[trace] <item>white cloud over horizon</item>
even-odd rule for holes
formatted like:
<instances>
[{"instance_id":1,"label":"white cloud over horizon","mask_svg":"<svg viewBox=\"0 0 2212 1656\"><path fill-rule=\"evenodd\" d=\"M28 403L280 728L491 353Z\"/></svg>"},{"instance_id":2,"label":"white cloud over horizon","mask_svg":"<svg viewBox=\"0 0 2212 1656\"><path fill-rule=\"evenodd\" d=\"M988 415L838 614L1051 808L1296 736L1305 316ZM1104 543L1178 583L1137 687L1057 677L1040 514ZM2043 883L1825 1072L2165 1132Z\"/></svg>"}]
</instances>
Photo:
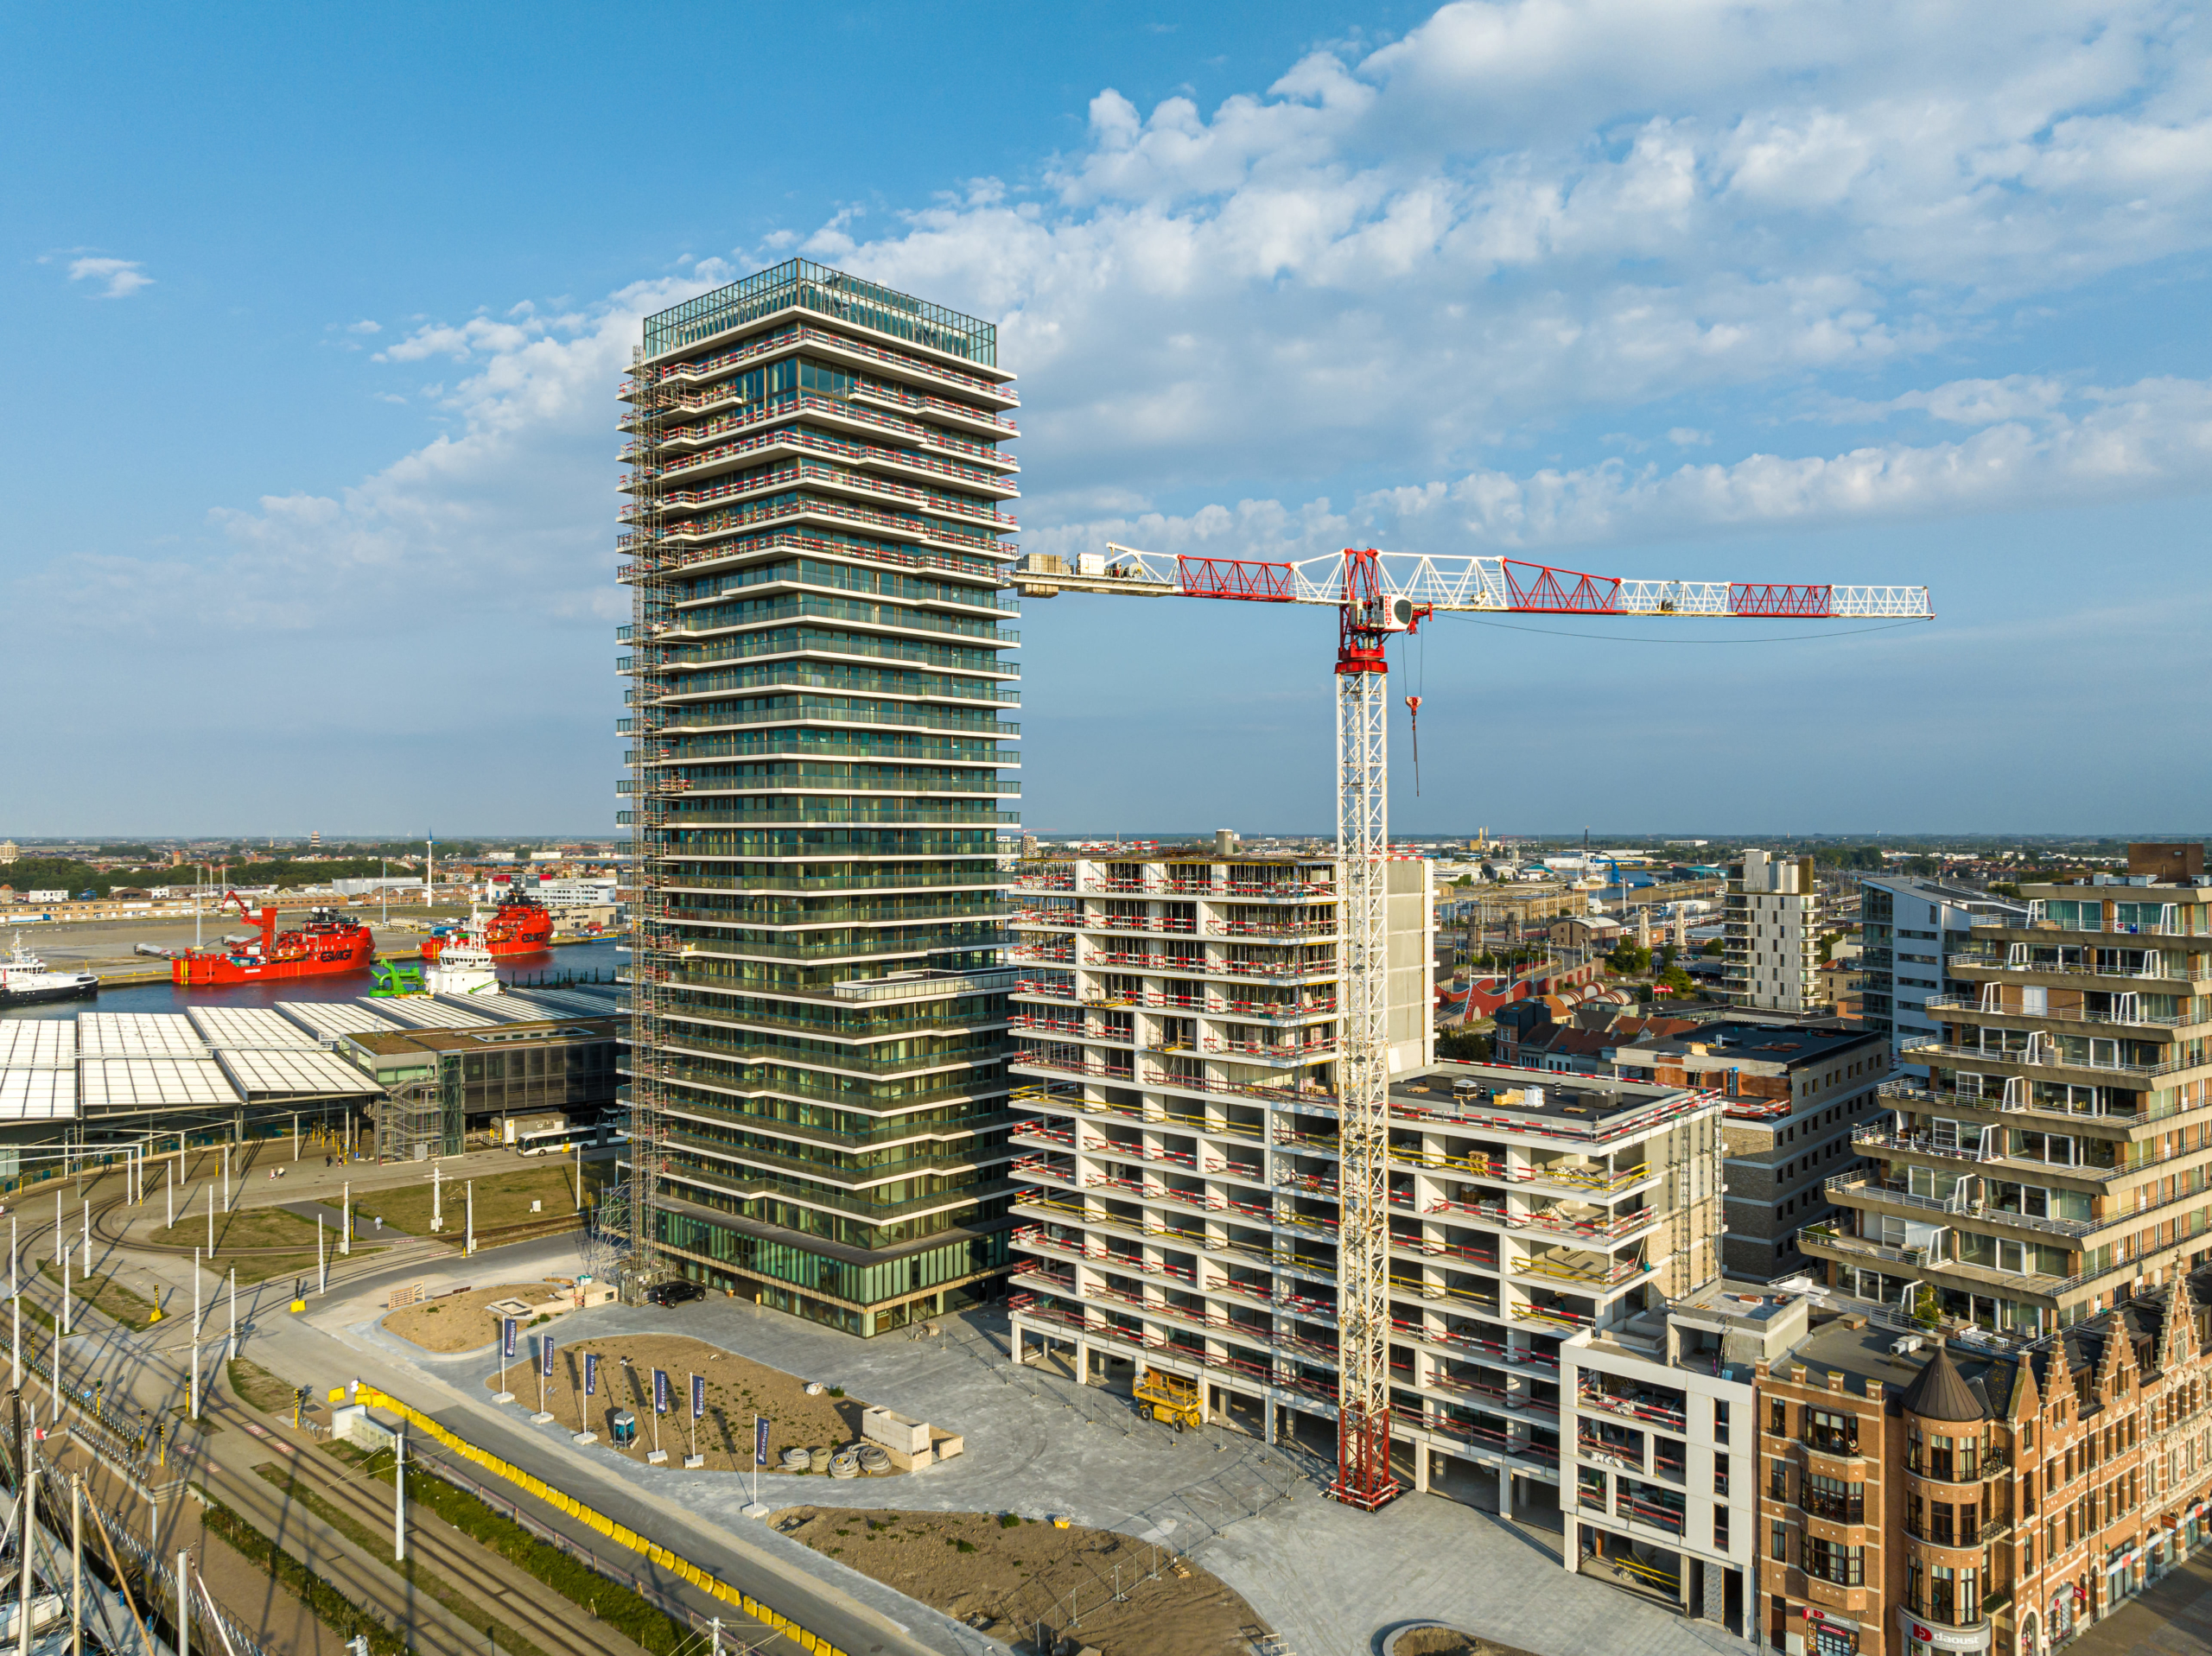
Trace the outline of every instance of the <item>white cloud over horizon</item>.
<instances>
[{"instance_id":1,"label":"white cloud over horizon","mask_svg":"<svg viewBox=\"0 0 2212 1656\"><path fill-rule=\"evenodd\" d=\"M185 614L220 627L396 626L423 593L575 621L614 615L615 388L645 314L793 250L998 320L1002 360L1023 375L1026 547L1063 551L1114 538L1278 555L1345 538L1420 549L1586 546L1719 529L1810 527L2152 494L2212 485L2212 386L2179 376L2100 388L2070 365L1961 376L1951 366L2001 308L2212 246L2212 61L2181 4L2026 0L2003 15L1958 3L1807 4L1773 0L1512 0L1452 4L1381 48L1322 48L1208 113L1181 95L1144 111L1111 88L1090 98L1084 144L1040 162L1035 187L983 181L887 219L849 207L812 232L778 232L753 250L544 312L499 294L464 320L419 320L363 352L388 378L370 394L427 409L443 428L336 494L270 486L257 502L215 505L200 544L174 554L79 549L30 578L19 593L54 625L157 626ZM1897 421L1926 427L1873 443L1808 440L1819 426ZM145 284L136 262L82 258L71 278ZM1770 430L1754 447L1697 397Z\"/></svg>"}]
</instances>

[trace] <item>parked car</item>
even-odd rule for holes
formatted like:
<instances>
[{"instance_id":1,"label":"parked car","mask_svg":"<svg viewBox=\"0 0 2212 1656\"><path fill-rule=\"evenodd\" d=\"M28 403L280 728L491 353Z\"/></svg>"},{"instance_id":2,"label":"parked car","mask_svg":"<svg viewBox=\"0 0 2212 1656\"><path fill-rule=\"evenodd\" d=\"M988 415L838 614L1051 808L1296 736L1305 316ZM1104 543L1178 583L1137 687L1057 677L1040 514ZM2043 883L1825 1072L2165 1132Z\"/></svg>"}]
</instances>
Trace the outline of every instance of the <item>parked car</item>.
<instances>
[{"instance_id":1,"label":"parked car","mask_svg":"<svg viewBox=\"0 0 2212 1656\"><path fill-rule=\"evenodd\" d=\"M671 1307L706 1297L706 1289L697 1283L683 1280L677 1280L654 1285L648 1291L648 1300L653 1304Z\"/></svg>"}]
</instances>

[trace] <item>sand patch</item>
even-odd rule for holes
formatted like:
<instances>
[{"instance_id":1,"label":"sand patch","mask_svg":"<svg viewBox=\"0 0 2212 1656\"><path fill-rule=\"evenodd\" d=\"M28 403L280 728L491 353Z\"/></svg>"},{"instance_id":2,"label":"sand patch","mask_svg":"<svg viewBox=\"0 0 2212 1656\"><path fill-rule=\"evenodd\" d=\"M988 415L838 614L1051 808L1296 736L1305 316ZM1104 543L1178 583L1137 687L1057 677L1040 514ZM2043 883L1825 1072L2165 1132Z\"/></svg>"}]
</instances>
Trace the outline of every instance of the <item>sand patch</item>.
<instances>
[{"instance_id":1,"label":"sand patch","mask_svg":"<svg viewBox=\"0 0 2212 1656\"><path fill-rule=\"evenodd\" d=\"M541 1331L556 1338L555 1375L545 1383L545 1407L570 1432L588 1429L611 1446L613 1416L626 1410L638 1416L639 1442L626 1453L640 1461L654 1446L652 1373L658 1367L670 1378L670 1412L658 1420L659 1446L678 1468L695 1443L690 1412L690 1375L705 1379L705 1415L696 1423L696 1448L708 1470L752 1470L755 1414L770 1420L769 1465L762 1475L785 1477L779 1457L786 1447L825 1451L860 1441L861 1412L869 1405L860 1399L804 1393L809 1379L829 1384L831 1376L796 1376L685 1336L608 1336L565 1342L556 1323ZM508 1386L518 1401L534 1405L538 1398L536 1333L527 1352L518 1347L518 1365L508 1370ZM599 1355L596 1396L582 1396L586 1354ZM819 1453L817 1471L826 1468L827 1454Z\"/></svg>"},{"instance_id":2,"label":"sand patch","mask_svg":"<svg viewBox=\"0 0 2212 1656\"><path fill-rule=\"evenodd\" d=\"M1007 1526L996 1515L808 1507L772 1513L767 1522L817 1551L1008 1643L1030 1637L1039 1619L1110 1656L1215 1656L1250 1648L1251 1634L1271 1631L1242 1597L1217 1578L1166 1549L1116 1532L1024 1520ZM1081 1626L1069 1627L1071 1594Z\"/></svg>"},{"instance_id":3,"label":"sand patch","mask_svg":"<svg viewBox=\"0 0 2212 1656\"><path fill-rule=\"evenodd\" d=\"M389 1313L382 1323L386 1330L433 1353L453 1354L474 1350L498 1340L500 1324L488 1308L493 1302L515 1297L534 1303L546 1298L556 1285L549 1280L488 1286L427 1301ZM518 1331L518 1357L524 1351Z\"/></svg>"}]
</instances>

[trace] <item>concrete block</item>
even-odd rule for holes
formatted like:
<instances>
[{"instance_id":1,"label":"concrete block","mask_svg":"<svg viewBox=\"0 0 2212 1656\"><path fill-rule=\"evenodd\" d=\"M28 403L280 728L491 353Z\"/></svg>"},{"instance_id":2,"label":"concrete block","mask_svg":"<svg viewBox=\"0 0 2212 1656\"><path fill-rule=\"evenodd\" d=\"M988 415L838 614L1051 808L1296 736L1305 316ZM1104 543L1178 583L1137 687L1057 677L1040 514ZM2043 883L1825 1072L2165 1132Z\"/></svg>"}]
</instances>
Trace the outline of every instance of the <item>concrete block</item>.
<instances>
[{"instance_id":1,"label":"concrete block","mask_svg":"<svg viewBox=\"0 0 2212 1656\"><path fill-rule=\"evenodd\" d=\"M878 1443L891 1451L927 1460L932 1448L932 1434L928 1424L910 1419L887 1410L871 1406L862 1412L862 1437Z\"/></svg>"},{"instance_id":2,"label":"concrete block","mask_svg":"<svg viewBox=\"0 0 2212 1656\"><path fill-rule=\"evenodd\" d=\"M333 1436L370 1452L390 1449L395 1442L395 1434L370 1418L364 1405L353 1405L337 1409L333 1415Z\"/></svg>"}]
</instances>

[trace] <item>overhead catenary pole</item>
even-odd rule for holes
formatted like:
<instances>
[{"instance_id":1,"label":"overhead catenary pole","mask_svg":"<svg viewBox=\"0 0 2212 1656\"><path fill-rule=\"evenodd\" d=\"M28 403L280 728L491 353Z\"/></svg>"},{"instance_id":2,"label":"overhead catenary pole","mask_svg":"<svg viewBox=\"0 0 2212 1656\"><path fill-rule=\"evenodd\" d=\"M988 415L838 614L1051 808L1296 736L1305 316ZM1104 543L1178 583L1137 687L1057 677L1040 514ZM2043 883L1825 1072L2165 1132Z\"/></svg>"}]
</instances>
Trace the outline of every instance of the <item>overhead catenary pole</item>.
<instances>
[{"instance_id":1,"label":"overhead catenary pole","mask_svg":"<svg viewBox=\"0 0 2212 1656\"><path fill-rule=\"evenodd\" d=\"M177 1656L189 1656L189 1637L191 1619L189 1587L190 1577L189 1553L181 1550L176 1555L175 1575L176 1599L175 1628Z\"/></svg>"},{"instance_id":2,"label":"overhead catenary pole","mask_svg":"<svg viewBox=\"0 0 2212 1656\"><path fill-rule=\"evenodd\" d=\"M236 1357L238 1351L238 1328L236 1291L236 1266L230 1268L228 1286L229 1316L229 1329L225 1355L226 1363Z\"/></svg>"},{"instance_id":3,"label":"overhead catenary pole","mask_svg":"<svg viewBox=\"0 0 2212 1656\"><path fill-rule=\"evenodd\" d=\"M88 1279L92 1272L92 1235L90 1226L89 1201L87 1197L82 1203L82 1225L83 1275Z\"/></svg>"},{"instance_id":4,"label":"overhead catenary pole","mask_svg":"<svg viewBox=\"0 0 2212 1656\"><path fill-rule=\"evenodd\" d=\"M404 1418L398 1427L395 1440L394 1519L394 1558L396 1563L404 1563L405 1559L405 1491L407 1426Z\"/></svg>"},{"instance_id":5,"label":"overhead catenary pole","mask_svg":"<svg viewBox=\"0 0 2212 1656\"><path fill-rule=\"evenodd\" d=\"M29 1422L23 1422L19 1438L18 1466L22 1469L19 1521L19 1562L18 1656L29 1656L34 1595L34 1579L30 1562L33 1536L36 1533L36 1493L38 1469L35 1460L35 1433Z\"/></svg>"},{"instance_id":6,"label":"overhead catenary pole","mask_svg":"<svg viewBox=\"0 0 2212 1656\"><path fill-rule=\"evenodd\" d=\"M215 1208L216 1192L214 1184L212 1181L207 1188L207 1256L212 1261L216 1255Z\"/></svg>"},{"instance_id":7,"label":"overhead catenary pole","mask_svg":"<svg viewBox=\"0 0 2212 1656\"><path fill-rule=\"evenodd\" d=\"M342 1256L350 1256L351 1223L350 1181L342 1182L340 1234L338 1253Z\"/></svg>"},{"instance_id":8,"label":"overhead catenary pole","mask_svg":"<svg viewBox=\"0 0 2212 1656\"><path fill-rule=\"evenodd\" d=\"M82 1477L73 1470L70 1475L72 1573L71 1592L72 1656L83 1656L84 1596L83 1590Z\"/></svg>"}]
</instances>

